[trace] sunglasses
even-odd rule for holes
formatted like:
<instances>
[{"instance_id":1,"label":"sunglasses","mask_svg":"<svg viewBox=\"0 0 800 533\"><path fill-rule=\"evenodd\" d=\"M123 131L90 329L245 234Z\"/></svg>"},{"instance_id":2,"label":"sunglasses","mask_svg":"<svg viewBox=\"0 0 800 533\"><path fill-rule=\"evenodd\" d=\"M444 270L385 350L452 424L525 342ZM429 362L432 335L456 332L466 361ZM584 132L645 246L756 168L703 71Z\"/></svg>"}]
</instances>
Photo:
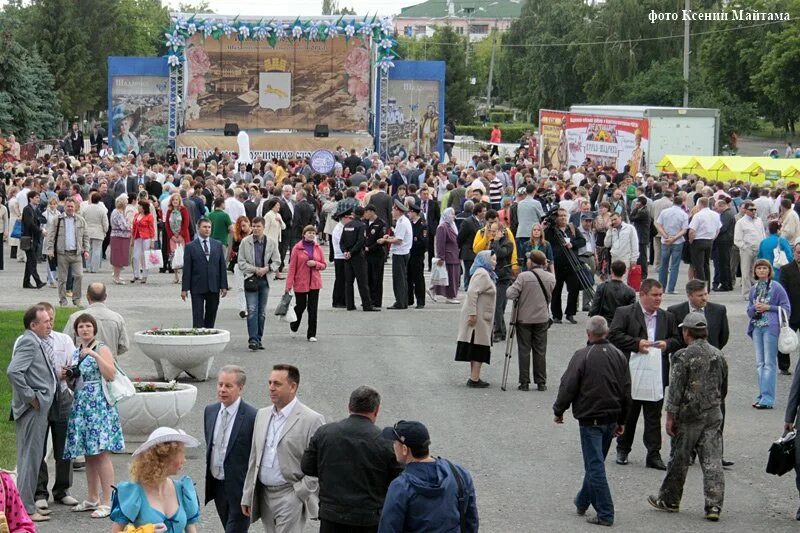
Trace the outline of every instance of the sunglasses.
<instances>
[{"instance_id":1,"label":"sunglasses","mask_svg":"<svg viewBox=\"0 0 800 533\"><path fill-rule=\"evenodd\" d=\"M396 439L402 443L405 441L405 437L401 436L397 431L398 425L405 422L404 420L399 420L393 427L393 433Z\"/></svg>"}]
</instances>

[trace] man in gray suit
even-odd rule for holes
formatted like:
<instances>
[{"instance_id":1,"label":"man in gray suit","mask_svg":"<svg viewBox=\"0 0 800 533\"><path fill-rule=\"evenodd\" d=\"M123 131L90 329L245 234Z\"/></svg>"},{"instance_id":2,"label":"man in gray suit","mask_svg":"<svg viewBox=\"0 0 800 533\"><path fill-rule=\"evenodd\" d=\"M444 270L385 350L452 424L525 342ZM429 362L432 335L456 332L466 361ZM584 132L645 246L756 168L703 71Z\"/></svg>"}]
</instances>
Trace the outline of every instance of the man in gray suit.
<instances>
[{"instance_id":1,"label":"man in gray suit","mask_svg":"<svg viewBox=\"0 0 800 533\"><path fill-rule=\"evenodd\" d=\"M296 396L300 378L299 370L292 365L278 364L273 367L269 380L269 395L273 406L260 409L256 416L251 449L241 502L243 515L250 517L251 524L261 519L266 533L302 533L308 518L316 518L319 507L317 478L304 475L301 468L302 456L316 430L324 424L323 416L302 404Z\"/></svg>"},{"instance_id":2,"label":"man in gray suit","mask_svg":"<svg viewBox=\"0 0 800 533\"><path fill-rule=\"evenodd\" d=\"M53 365L54 353L51 337L52 323L46 308L34 305L25 312L23 320L26 331L17 341L7 373L12 389L12 416L15 422L17 453L17 484L21 498L27 512L34 522L48 521L49 510L37 510L34 500L40 466L42 461L48 424L48 415L51 405L58 404L58 379Z\"/></svg>"}]
</instances>

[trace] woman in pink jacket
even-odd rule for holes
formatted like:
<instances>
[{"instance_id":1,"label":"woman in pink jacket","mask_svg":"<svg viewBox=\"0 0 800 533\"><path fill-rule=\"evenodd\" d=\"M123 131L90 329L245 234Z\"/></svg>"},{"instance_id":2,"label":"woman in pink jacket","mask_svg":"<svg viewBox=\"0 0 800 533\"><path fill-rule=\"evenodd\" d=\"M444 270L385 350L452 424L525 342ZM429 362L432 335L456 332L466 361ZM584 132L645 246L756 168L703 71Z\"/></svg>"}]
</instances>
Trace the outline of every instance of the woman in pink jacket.
<instances>
[{"instance_id":1,"label":"woman in pink jacket","mask_svg":"<svg viewBox=\"0 0 800 533\"><path fill-rule=\"evenodd\" d=\"M303 313L308 307L308 323L307 338L309 342L316 342L317 316L320 289L322 288L322 280L320 272L325 269L327 265L322 248L316 243L316 228L312 225L306 225L303 230L303 239L295 245L291 251L288 274L286 279L285 292L288 293L294 290L296 303L294 310L297 317L296 321L291 323L290 327L293 332L298 331Z\"/></svg>"}]
</instances>

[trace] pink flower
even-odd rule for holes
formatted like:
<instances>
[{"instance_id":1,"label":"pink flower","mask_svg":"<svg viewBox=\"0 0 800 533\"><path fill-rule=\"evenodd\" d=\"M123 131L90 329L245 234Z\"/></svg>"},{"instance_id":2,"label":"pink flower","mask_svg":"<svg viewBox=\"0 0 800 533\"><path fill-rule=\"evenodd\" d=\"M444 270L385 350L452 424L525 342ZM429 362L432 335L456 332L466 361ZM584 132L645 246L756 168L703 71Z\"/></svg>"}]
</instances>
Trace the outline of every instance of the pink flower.
<instances>
[{"instance_id":1,"label":"pink flower","mask_svg":"<svg viewBox=\"0 0 800 533\"><path fill-rule=\"evenodd\" d=\"M358 97L369 97L369 85L358 78L352 77L348 81L348 94Z\"/></svg>"},{"instance_id":2,"label":"pink flower","mask_svg":"<svg viewBox=\"0 0 800 533\"><path fill-rule=\"evenodd\" d=\"M210 70L211 62L205 50L200 46L191 46L186 51L186 56L189 66L190 75L195 76L201 76Z\"/></svg>"},{"instance_id":3,"label":"pink flower","mask_svg":"<svg viewBox=\"0 0 800 533\"><path fill-rule=\"evenodd\" d=\"M346 72L352 77L356 77L362 79L368 79L368 75L370 66L370 60L369 51L362 47L353 47L346 57L344 67Z\"/></svg>"},{"instance_id":4,"label":"pink flower","mask_svg":"<svg viewBox=\"0 0 800 533\"><path fill-rule=\"evenodd\" d=\"M203 75L195 75L191 80L188 86L188 95L199 95L205 93L206 85L205 79Z\"/></svg>"}]
</instances>

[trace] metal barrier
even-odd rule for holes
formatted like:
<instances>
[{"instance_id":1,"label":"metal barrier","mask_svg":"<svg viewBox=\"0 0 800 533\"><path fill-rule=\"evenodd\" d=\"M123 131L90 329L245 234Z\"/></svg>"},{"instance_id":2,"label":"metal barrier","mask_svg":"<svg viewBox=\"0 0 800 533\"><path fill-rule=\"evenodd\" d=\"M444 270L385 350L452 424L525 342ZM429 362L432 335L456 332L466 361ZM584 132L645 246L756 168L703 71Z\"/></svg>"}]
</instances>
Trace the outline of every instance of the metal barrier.
<instances>
[{"instance_id":1,"label":"metal barrier","mask_svg":"<svg viewBox=\"0 0 800 533\"><path fill-rule=\"evenodd\" d=\"M466 163L471 159L473 155L478 155L482 148L487 154L491 151L491 147L488 141L480 141L476 140L472 137L463 137L457 136L455 140L455 144L453 148L453 155L458 163ZM512 156L520 145L517 143L500 143L499 148L499 154L501 158L508 156Z\"/></svg>"}]
</instances>

